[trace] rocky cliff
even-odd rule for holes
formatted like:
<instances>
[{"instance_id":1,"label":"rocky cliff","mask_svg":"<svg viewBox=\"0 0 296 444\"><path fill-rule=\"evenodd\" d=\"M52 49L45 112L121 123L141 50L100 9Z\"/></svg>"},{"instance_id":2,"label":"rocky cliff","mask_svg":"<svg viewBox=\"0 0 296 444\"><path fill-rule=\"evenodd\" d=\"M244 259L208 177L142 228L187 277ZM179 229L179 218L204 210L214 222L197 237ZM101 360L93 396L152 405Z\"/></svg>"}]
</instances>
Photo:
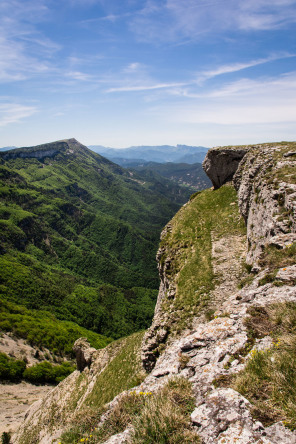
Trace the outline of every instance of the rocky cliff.
<instances>
[{"instance_id":1,"label":"rocky cliff","mask_svg":"<svg viewBox=\"0 0 296 444\"><path fill-rule=\"evenodd\" d=\"M212 148L206 158L203 166L214 184L214 189L198 193L176 215L163 231L158 257L161 285L153 323L144 336L141 353L146 374L141 384L132 388L137 378L130 379L123 392L117 387L117 396L105 408L103 416L93 416L91 424L95 431L87 433L86 421L77 421L79 411L89 412L112 379L118 377L118 371L108 371L109 380L102 378L118 354L110 354L111 346L103 351L88 353L86 368L78 370L47 396L46 400L31 409L25 422L14 439L14 443L78 442L78 438L92 442L119 443L149 442L136 433L140 421L143 437L146 433L147 409L156 410L156 400L163 399L170 380L189 381L192 387L194 403L191 407L182 438L184 442L261 444L296 443L295 422L295 379L296 279L295 255L296 251L295 203L296 199L296 144L282 143L240 147ZM155 402L149 401L137 405L127 417L127 399L134 399L135 394L143 396L149 393ZM69 431L57 441L64 429L74 430L74 423L79 425L79 434L71 441ZM153 417L153 426L163 418L165 407ZM139 338L130 360L139 358ZM174 442L172 433L167 440L159 441L154 437L150 442ZM120 358L123 369L128 359L126 354ZM129 374L139 375L139 367ZM75 393L75 401L66 393Z\"/></svg>"}]
</instances>

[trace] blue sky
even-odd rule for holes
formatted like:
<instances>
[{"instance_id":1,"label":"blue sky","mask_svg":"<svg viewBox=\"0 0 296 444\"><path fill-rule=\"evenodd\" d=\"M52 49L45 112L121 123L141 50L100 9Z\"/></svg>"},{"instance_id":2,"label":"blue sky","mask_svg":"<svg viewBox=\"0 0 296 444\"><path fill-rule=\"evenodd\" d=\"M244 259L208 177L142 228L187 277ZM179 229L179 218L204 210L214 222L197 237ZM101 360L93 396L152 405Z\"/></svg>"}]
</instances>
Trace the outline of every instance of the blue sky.
<instances>
[{"instance_id":1,"label":"blue sky","mask_svg":"<svg viewBox=\"0 0 296 444\"><path fill-rule=\"evenodd\" d=\"M296 0L0 0L0 146L26 146L73 137L85 144L98 144L115 147L138 145L181 144L210 146L288 140L296 140Z\"/></svg>"}]
</instances>

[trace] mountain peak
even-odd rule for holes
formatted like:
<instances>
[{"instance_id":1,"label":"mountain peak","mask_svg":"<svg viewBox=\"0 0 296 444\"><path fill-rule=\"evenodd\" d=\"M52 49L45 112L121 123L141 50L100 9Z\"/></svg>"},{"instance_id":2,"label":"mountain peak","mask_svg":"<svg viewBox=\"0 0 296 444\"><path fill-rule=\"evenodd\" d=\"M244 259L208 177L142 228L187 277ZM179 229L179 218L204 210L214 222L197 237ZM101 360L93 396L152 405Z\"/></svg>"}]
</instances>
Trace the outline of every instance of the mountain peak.
<instances>
[{"instance_id":1,"label":"mountain peak","mask_svg":"<svg viewBox=\"0 0 296 444\"><path fill-rule=\"evenodd\" d=\"M84 153L90 150L74 138L69 138L71 139L66 139L48 143L35 146L18 148L7 151L3 151L0 155L4 160L14 159L19 158L32 158L43 159L46 157L54 157L58 154L71 154L79 152L83 152Z\"/></svg>"}]
</instances>

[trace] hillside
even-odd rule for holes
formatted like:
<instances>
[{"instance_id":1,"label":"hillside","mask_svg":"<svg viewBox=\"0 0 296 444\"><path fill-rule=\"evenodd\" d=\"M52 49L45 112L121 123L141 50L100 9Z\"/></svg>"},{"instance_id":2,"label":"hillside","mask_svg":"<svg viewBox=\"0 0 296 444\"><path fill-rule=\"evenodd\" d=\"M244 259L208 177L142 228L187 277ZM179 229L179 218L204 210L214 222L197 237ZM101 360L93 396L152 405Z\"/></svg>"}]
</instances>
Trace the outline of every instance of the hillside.
<instances>
[{"instance_id":1,"label":"hillside","mask_svg":"<svg viewBox=\"0 0 296 444\"><path fill-rule=\"evenodd\" d=\"M151 172L166 178L173 182L174 182L181 186L188 187L192 192L202 190L211 187L211 182L203 170L201 163L192 163L194 164L168 162L168 163L147 162L145 163L131 161L126 163L126 167L130 167L142 174L148 174Z\"/></svg>"},{"instance_id":2,"label":"hillside","mask_svg":"<svg viewBox=\"0 0 296 444\"><path fill-rule=\"evenodd\" d=\"M16 149L0 153L0 174L1 278L0 291L3 316L0 320L1 328L29 340L39 346L44 346L52 350L69 351L68 338L73 341L73 336L59 333L65 329L64 325L57 324L57 320L71 321L97 333L110 337L117 338L148 326L152 317L157 288L159 284L155 262L155 258L160 230L184 201L184 193L177 185L144 180L138 175L127 171L88 149L73 139L32 147ZM37 334L39 320L49 315L39 313L38 309L54 314L55 318L48 318L46 335ZM56 339L53 333L54 322L57 330ZM21 314L26 313L26 322Z\"/></svg>"},{"instance_id":3,"label":"hillside","mask_svg":"<svg viewBox=\"0 0 296 444\"><path fill-rule=\"evenodd\" d=\"M32 408L26 421L13 439L16 444L57 442L72 443L86 440L95 443L201 442L206 443L279 443L288 444L296 442L295 403L295 321L296 317L295 256L296 227L295 222L295 161L296 157L295 144L282 143L243 147L244 153L237 146L210 150L204 164L206 170L218 189L199 192L180 210L163 231L158 256L161 284L154 319L142 342L140 336L132 336L92 354L90 369L83 365L42 401ZM83 342L79 346L83 354L89 353L87 344ZM140 352L146 375L139 365ZM117 395L107 407L103 405ZM135 387L137 379L144 382ZM224 178L218 173L223 170Z\"/></svg>"}]
</instances>

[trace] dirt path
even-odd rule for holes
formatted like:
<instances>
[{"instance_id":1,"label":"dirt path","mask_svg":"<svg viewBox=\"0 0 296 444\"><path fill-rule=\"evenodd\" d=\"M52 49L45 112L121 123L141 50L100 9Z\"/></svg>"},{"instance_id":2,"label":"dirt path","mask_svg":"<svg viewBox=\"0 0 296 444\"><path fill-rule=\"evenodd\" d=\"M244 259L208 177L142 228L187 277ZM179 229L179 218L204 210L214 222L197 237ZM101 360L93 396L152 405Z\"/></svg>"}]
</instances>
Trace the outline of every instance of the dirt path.
<instances>
[{"instance_id":1,"label":"dirt path","mask_svg":"<svg viewBox=\"0 0 296 444\"><path fill-rule=\"evenodd\" d=\"M223 302L227 300L229 296L236 292L238 283L241 278L242 270L242 260L245 258L247 249L246 246L246 236L236 235L232 235L220 238L220 239L215 238L214 234L212 232L212 262L214 273L218 283L212 293L211 298L215 307L218 308Z\"/></svg>"},{"instance_id":2,"label":"dirt path","mask_svg":"<svg viewBox=\"0 0 296 444\"><path fill-rule=\"evenodd\" d=\"M3 432L14 432L23 420L27 410L31 404L44 396L54 387L52 386L37 386L24 382L17 384L0 384L0 438Z\"/></svg>"}]
</instances>

